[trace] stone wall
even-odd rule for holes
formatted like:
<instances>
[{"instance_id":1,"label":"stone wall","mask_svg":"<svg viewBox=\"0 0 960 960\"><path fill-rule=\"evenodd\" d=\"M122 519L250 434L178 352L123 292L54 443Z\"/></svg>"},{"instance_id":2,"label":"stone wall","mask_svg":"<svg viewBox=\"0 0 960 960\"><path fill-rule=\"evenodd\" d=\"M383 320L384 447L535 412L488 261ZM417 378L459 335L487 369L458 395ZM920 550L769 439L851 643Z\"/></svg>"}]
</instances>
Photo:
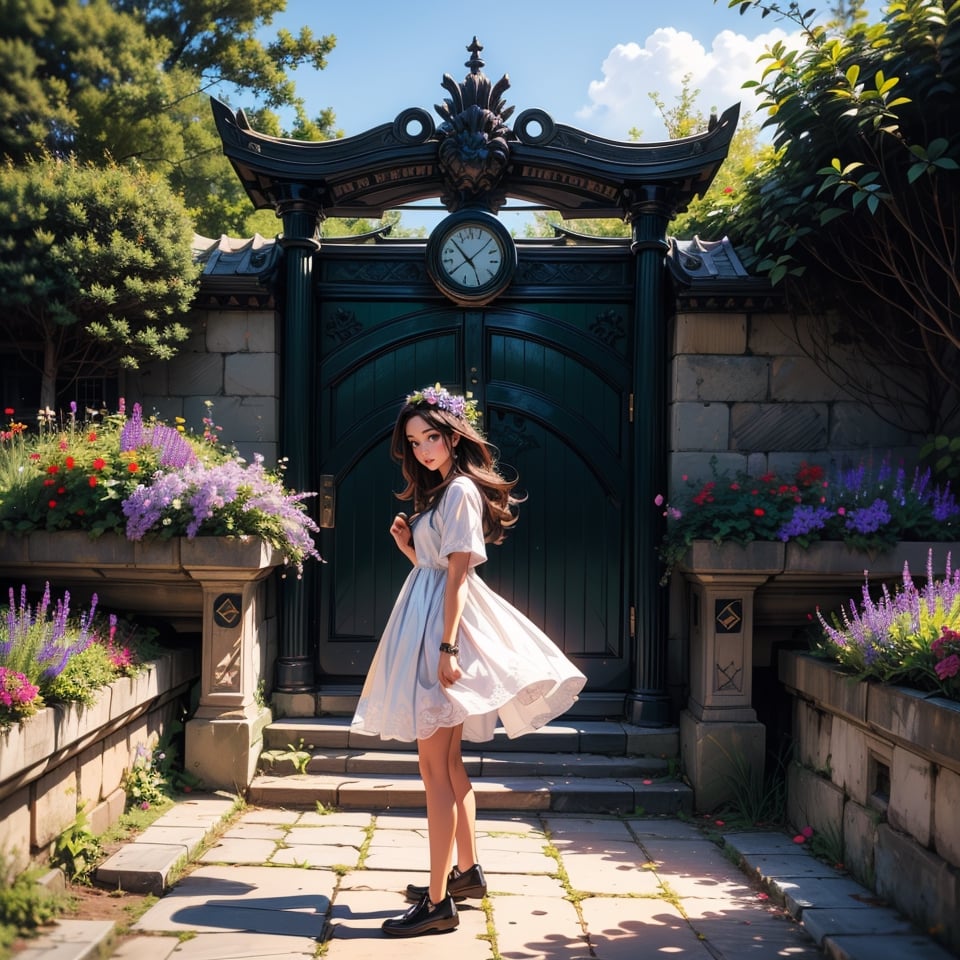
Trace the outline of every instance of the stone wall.
<instances>
[{"instance_id":1,"label":"stone wall","mask_svg":"<svg viewBox=\"0 0 960 960\"><path fill-rule=\"evenodd\" d=\"M858 681L805 654L781 654L780 677L793 697L796 755L788 774L788 818L796 831L808 825L829 845L851 874L955 951L960 951L960 797L960 704L908 689Z\"/></svg>"},{"instance_id":2,"label":"stone wall","mask_svg":"<svg viewBox=\"0 0 960 960\"><path fill-rule=\"evenodd\" d=\"M141 370L125 375L120 391L130 400L139 400L147 413L156 413L170 423L175 417L184 417L189 430L202 431L204 417L210 417L221 429L219 436L223 442L236 448L249 461L255 452L262 454L268 464L276 464L279 421L279 358L277 350L276 315L272 309L257 310L195 310L185 322L195 331L173 360L144 365Z\"/></svg>"},{"instance_id":3,"label":"stone wall","mask_svg":"<svg viewBox=\"0 0 960 960\"><path fill-rule=\"evenodd\" d=\"M866 405L854 401L826 376L806 353L790 318L784 314L744 312L678 312L672 323L669 380L669 474L671 490L682 484L682 476L710 478L710 458L715 455L719 469L761 474L769 470L791 474L802 461L826 464L848 460L856 463L868 452L916 457L916 437L887 423Z\"/></svg>"},{"instance_id":4,"label":"stone wall","mask_svg":"<svg viewBox=\"0 0 960 960\"><path fill-rule=\"evenodd\" d=\"M0 875L18 874L33 863L45 863L56 838L74 823L81 806L94 834L101 834L116 822L125 809L124 775L136 763L138 748L151 747L179 723L184 700L199 672L199 649L185 649L160 656L133 678L121 678L101 690L92 706L72 704L51 706L0 733Z\"/></svg>"}]
</instances>

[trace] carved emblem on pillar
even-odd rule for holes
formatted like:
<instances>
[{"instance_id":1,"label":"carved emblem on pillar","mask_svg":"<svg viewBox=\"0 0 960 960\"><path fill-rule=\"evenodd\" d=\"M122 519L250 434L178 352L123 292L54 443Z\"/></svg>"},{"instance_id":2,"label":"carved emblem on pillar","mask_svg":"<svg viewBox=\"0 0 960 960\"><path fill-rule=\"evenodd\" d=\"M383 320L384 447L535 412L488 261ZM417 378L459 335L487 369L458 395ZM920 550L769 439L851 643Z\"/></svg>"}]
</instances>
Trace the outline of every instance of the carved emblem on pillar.
<instances>
[{"instance_id":1,"label":"carved emblem on pillar","mask_svg":"<svg viewBox=\"0 0 960 960\"><path fill-rule=\"evenodd\" d=\"M503 204L505 196L492 195L506 171L510 158L509 139L514 139L514 133L506 123L515 108L506 106L502 94L511 86L506 74L495 85L481 72L484 62L478 55L483 48L475 38L467 48L472 55L465 65L471 70L460 85L448 73L443 76L442 86L452 95L434 108L443 120L437 131L439 140L439 162L444 181L443 204L453 212L485 194L488 208L494 212Z\"/></svg>"}]
</instances>

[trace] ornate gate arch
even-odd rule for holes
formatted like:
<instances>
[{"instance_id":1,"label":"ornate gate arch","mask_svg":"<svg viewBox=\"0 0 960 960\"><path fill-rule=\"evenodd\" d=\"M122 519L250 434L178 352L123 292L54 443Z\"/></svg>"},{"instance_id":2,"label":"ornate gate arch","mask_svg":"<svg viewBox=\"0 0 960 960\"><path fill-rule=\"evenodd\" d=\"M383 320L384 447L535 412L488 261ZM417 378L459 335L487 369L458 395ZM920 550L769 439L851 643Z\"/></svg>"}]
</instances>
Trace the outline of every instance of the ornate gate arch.
<instances>
[{"instance_id":1,"label":"ornate gate arch","mask_svg":"<svg viewBox=\"0 0 960 960\"><path fill-rule=\"evenodd\" d=\"M556 122L542 109L526 109L509 125L515 108L505 105L508 77L490 83L474 37L463 82L443 76L448 98L437 109L441 123L417 106L357 137L314 143L269 138L251 129L245 118L214 99L213 110L224 149L256 207L273 209L283 222L281 451L291 459L287 478L296 488L321 490L322 552L332 562L302 581L285 580L278 689L298 692L323 686L355 684L364 671L403 573L383 537L400 477L386 471L386 441L398 403L409 389L436 378L477 395L491 436L532 494L521 529L488 565L488 577L560 642L590 677L579 712L653 724L672 720L666 689L666 642L655 550L658 531L650 504L665 482L665 228L673 215L706 190L726 156L739 112L733 106L700 135L656 144L616 143ZM504 240L494 218L508 197L558 210L565 218L622 217L631 224L631 240L610 243ZM378 241L323 242L317 228L325 217L381 217L387 209L438 196L451 215L427 243ZM481 266L465 232L489 227L502 245L499 255ZM463 246L446 245L448 220Z\"/></svg>"}]
</instances>

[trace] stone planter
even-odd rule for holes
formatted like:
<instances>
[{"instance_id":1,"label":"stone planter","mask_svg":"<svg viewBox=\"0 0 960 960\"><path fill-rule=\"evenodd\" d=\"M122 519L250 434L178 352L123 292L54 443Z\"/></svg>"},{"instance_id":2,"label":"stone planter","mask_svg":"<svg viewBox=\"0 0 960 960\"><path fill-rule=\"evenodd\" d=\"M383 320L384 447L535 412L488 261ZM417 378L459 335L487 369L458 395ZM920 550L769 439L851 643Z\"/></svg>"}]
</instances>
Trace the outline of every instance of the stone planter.
<instances>
[{"instance_id":1,"label":"stone planter","mask_svg":"<svg viewBox=\"0 0 960 960\"><path fill-rule=\"evenodd\" d=\"M252 778L260 746L260 731L270 720L269 712L258 703L257 690L261 678L268 678L277 649L276 600L268 575L283 562L281 554L259 537L204 537L136 542L111 534L92 541L86 533L69 531L57 533L37 532L22 536L0 533L0 582L41 590L48 580L54 594L69 589L73 610L81 609L96 592L101 609L159 616L180 631L203 633L200 705L186 728L186 765L212 789L244 790Z\"/></svg>"},{"instance_id":2,"label":"stone planter","mask_svg":"<svg viewBox=\"0 0 960 960\"><path fill-rule=\"evenodd\" d=\"M840 542L817 542L809 547L759 540L746 545L696 541L679 567L683 577L682 615L670 630L685 632L689 645L690 692L687 707L681 713L681 752L688 776L694 785L696 810L709 811L733 799L733 787L728 778L729 758L735 755L753 767L765 761L765 728L758 721L751 699L755 656L763 641L756 630L759 622L780 634L804 625L814 608L834 609L857 595L867 569L873 581L899 581L906 560L917 577L925 573L929 549L933 548L938 572L942 574L949 544L920 542L900 544L888 553L874 555L854 550Z\"/></svg>"},{"instance_id":3,"label":"stone planter","mask_svg":"<svg viewBox=\"0 0 960 960\"><path fill-rule=\"evenodd\" d=\"M831 663L787 650L780 657L780 677L792 697L797 762L790 766L788 782L788 815L794 828L808 825L842 845L844 863L852 874L924 928L930 929L954 951L960 951L960 823L956 812L960 804L960 703L910 689L853 679Z\"/></svg>"},{"instance_id":4,"label":"stone planter","mask_svg":"<svg viewBox=\"0 0 960 960\"><path fill-rule=\"evenodd\" d=\"M103 833L124 811L123 773L135 762L137 748L155 741L179 719L179 704L196 677L199 666L196 650L175 650L154 660L133 678L119 678L99 691L93 705L55 704L0 732L0 847L17 873L26 868L33 857L42 859L48 845L74 822L81 803L94 832Z\"/></svg>"}]
</instances>

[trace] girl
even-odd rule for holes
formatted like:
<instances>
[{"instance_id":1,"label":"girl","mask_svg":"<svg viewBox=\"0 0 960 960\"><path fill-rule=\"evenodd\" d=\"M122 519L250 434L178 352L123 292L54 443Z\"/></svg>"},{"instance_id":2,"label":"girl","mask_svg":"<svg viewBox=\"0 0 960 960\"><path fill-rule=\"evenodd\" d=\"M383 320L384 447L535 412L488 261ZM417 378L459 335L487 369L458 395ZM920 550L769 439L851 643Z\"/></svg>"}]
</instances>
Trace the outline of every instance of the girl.
<instances>
[{"instance_id":1,"label":"girl","mask_svg":"<svg viewBox=\"0 0 960 960\"><path fill-rule=\"evenodd\" d=\"M417 903L403 915L383 922L383 931L393 937L456 929L459 921L453 898L484 897L487 886L476 854L474 793L461 757L461 740L491 740L498 717L509 738L538 729L570 707L587 679L537 627L491 590L473 570L486 559L485 543L499 543L516 520L512 490L516 483L500 476L487 443L477 428L476 402L450 393L438 384L407 396L394 428L390 453L401 465L406 487L397 498L413 501L414 515L396 514L389 533L414 566L402 588L377 649L352 722L352 730L385 738L416 742L426 798L430 867L429 887L408 886L407 895ZM451 870L455 842L458 862Z\"/></svg>"}]
</instances>

